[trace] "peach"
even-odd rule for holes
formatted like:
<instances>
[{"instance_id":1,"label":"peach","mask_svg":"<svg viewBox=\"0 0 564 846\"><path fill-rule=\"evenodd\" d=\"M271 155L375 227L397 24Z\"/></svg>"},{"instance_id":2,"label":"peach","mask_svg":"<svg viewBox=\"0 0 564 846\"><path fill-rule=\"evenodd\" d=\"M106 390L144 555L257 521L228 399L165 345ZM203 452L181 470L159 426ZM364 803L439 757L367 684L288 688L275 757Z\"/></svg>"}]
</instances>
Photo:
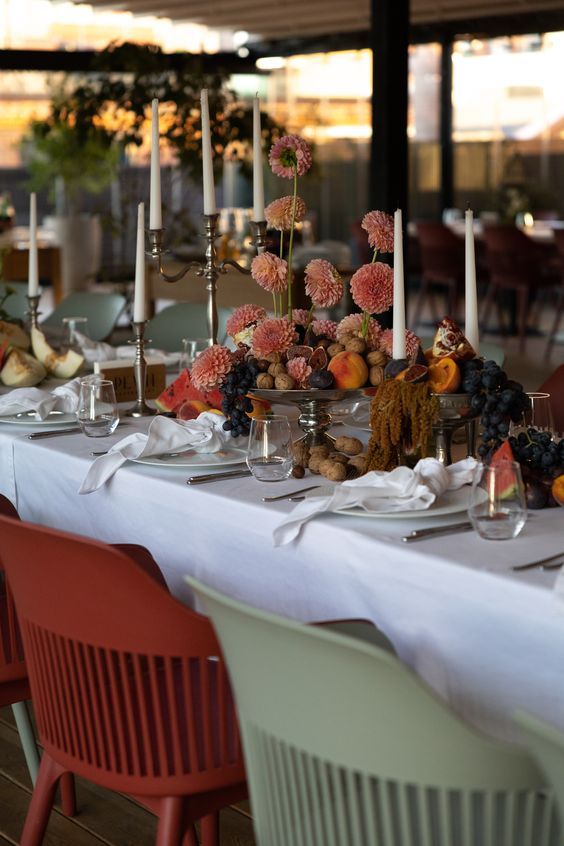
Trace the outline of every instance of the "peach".
<instances>
[{"instance_id":1,"label":"peach","mask_svg":"<svg viewBox=\"0 0 564 846\"><path fill-rule=\"evenodd\" d=\"M365 385L368 380L369 372L365 359L359 354L355 352L345 350L334 356L329 362L328 369L333 374L335 387L339 389L356 389Z\"/></svg>"}]
</instances>

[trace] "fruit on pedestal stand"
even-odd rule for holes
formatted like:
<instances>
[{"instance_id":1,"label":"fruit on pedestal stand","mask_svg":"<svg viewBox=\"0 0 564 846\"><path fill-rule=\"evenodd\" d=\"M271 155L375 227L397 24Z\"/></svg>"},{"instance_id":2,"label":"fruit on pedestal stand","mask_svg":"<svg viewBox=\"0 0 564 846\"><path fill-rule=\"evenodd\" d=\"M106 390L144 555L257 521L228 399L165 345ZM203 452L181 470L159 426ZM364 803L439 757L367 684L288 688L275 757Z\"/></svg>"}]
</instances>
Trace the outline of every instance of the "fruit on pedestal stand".
<instances>
[{"instance_id":1,"label":"fruit on pedestal stand","mask_svg":"<svg viewBox=\"0 0 564 846\"><path fill-rule=\"evenodd\" d=\"M208 407L205 410L212 408L220 409L221 405L222 397L218 389L204 392L198 389L192 384L190 371L186 368L161 394L156 400L155 403L158 409L165 412L177 413L183 404L189 401L193 401L200 402Z\"/></svg>"},{"instance_id":2,"label":"fruit on pedestal stand","mask_svg":"<svg viewBox=\"0 0 564 846\"><path fill-rule=\"evenodd\" d=\"M404 371L409 367L409 363L407 359L392 359L385 365L384 372L385 378L390 379L395 379Z\"/></svg>"},{"instance_id":3,"label":"fruit on pedestal stand","mask_svg":"<svg viewBox=\"0 0 564 846\"><path fill-rule=\"evenodd\" d=\"M439 394L446 393L456 393L461 383L461 374L460 369L454 360L449 357L443 357L429 365L429 380L432 391Z\"/></svg>"},{"instance_id":4,"label":"fruit on pedestal stand","mask_svg":"<svg viewBox=\"0 0 564 846\"><path fill-rule=\"evenodd\" d=\"M551 492L554 499L559 506L564 506L564 473L562 473L553 480L551 488Z\"/></svg>"},{"instance_id":5,"label":"fruit on pedestal stand","mask_svg":"<svg viewBox=\"0 0 564 846\"><path fill-rule=\"evenodd\" d=\"M432 354L434 358L442 358L446 356L451 356L457 361L466 361L476 357L476 353L462 331L451 317L445 317L438 325L433 343Z\"/></svg>"},{"instance_id":6,"label":"fruit on pedestal stand","mask_svg":"<svg viewBox=\"0 0 564 846\"><path fill-rule=\"evenodd\" d=\"M30 336L21 327L16 324L5 321L0 321L0 347L6 340L9 345L28 351L30 344Z\"/></svg>"},{"instance_id":7,"label":"fruit on pedestal stand","mask_svg":"<svg viewBox=\"0 0 564 846\"><path fill-rule=\"evenodd\" d=\"M333 375L335 387L339 389L357 389L365 385L368 380L369 372L365 359L359 354L354 352L350 352L345 350L334 356L330 361L327 368Z\"/></svg>"},{"instance_id":8,"label":"fruit on pedestal stand","mask_svg":"<svg viewBox=\"0 0 564 846\"><path fill-rule=\"evenodd\" d=\"M34 357L20 349L14 348L8 353L4 365L0 373L0 381L5 385L11 387L32 387L40 383L46 377L47 372L44 366Z\"/></svg>"},{"instance_id":9,"label":"fruit on pedestal stand","mask_svg":"<svg viewBox=\"0 0 564 846\"><path fill-rule=\"evenodd\" d=\"M31 329L31 340L33 352L36 358L43 364L47 371L59 378L69 379L76 375L84 364L84 357L73 350L69 350L63 354L57 354L47 342L44 333L40 330L34 327Z\"/></svg>"}]
</instances>

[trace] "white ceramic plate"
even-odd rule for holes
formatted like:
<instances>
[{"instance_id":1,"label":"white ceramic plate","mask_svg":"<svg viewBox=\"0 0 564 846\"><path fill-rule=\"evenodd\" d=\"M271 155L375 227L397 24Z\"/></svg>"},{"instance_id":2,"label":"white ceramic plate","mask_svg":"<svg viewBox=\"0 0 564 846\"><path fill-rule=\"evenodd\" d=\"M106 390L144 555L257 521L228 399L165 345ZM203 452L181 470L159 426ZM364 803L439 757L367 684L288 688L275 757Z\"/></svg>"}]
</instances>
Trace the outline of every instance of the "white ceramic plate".
<instances>
[{"instance_id":1,"label":"white ceramic plate","mask_svg":"<svg viewBox=\"0 0 564 846\"><path fill-rule=\"evenodd\" d=\"M59 411L52 411L43 421L37 418L34 411L26 411L12 415L0 416L0 423L4 423L12 425L21 425L29 427L60 426L62 425L77 424L77 418L75 413L67 413Z\"/></svg>"},{"instance_id":2,"label":"white ceramic plate","mask_svg":"<svg viewBox=\"0 0 564 846\"><path fill-rule=\"evenodd\" d=\"M221 450L215 453L204 453L190 452L172 457L165 457L149 456L137 459L130 459L136 463L163 468L164 467L171 467L187 469L202 468L234 465L244 463L247 452L246 448L240 448L232 447L228 449Z\"/></svg>"},{"instance_id":3,"label":"white ceramic plate","mask_svg":"<svg viewBox=\"0 0 564 846\"><path fill-rule=\"evenodd\" d=\"M453 514L467 511L469 506L470 492L470 487L466 486L458 490L445 492L433 505L426 509L397 511L392 512L370 511L359 508L344 509L334 513L358 517L385 519L393 519L404 520L409 519L442 517ZM328 486L324 486L306 496L311 497L331 494L334 489ZM485 499L487 493L480 491Z\"/></svg>"}]
</instances>

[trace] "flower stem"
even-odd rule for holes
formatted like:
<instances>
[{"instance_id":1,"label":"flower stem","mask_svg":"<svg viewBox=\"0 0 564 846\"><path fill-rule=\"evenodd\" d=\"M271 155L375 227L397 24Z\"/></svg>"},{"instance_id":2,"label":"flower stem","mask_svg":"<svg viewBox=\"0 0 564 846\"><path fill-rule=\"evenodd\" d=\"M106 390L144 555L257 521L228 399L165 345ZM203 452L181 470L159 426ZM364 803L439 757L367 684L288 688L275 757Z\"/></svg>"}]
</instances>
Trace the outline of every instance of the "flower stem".
<instances>
[{"instance_id":1,"label":"flower stem","mask_svg":"<svg viewBox=\"0 0 564 846\"><path fill-rule=\"evenodd\" d=\"M313 316L315 309L315 304L312 304L309 313L305 330L306 334L309 329L312 323Z\"/></svg>"},{"instance_id":2,"label":"flower stem","mask_svg":"<svg viewBox=\"0 0 564 846\"><path fill-rule=\"evenodd\" d=\"M366 340L368 329L370 316L369 312L365 311L364 310L362 323L361 328L361 337Z\"/></svg>"},{"instance_id":3,"label":"flower stem","mask_svg":"<svg viewBox=\"0 0 564 846\"><path fill-rule=\"evenodd\" d=\"M376 248L375 247L371 263L375 263L378 255L378 249Z\"/></svg>"},{"instance_id":4,"label":"flower stem","mask_svg":"<svg viewBox=\"0 0 564 846\"><path fill-rule=\"evenodd\" d=\"M298 181L297 165L293 164L293 169L294 174L293 183L292 213L288 251L288 273L287 280L288 302L288 317L291 322L292 316L292 257L294 230L295 225L297 198L297 179Z\"/></svg>"},{"instance_id":5,"label":"flower stem","mask_svg":"<svg viewBox=\"0 0 564 846\"><path fill-rule=\"evenodd\" d=\"M274 291L272 294L273 299L274 317L276 317L278 316L277 311L277 306L276 295Z\"/></svg>"}]
</instances>

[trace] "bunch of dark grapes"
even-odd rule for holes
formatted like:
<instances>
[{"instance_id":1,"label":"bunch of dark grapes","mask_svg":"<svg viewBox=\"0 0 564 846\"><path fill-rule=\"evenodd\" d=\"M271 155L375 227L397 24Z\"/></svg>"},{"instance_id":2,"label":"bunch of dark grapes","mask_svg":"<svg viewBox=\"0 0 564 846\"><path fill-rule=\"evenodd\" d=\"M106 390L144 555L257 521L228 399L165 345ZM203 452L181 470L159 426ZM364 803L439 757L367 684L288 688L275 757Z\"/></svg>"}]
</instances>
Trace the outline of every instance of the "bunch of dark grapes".
<instances>
[{"instance_id":1,"label":"bunch of dark grapes","mask_svg":"<svg viewBox=\"0 0 564 846\"><path fill-rule=\"evenodd\" d=\"M248 434L250 429L250 418L247 413L253 410L252 402L247 395L248 391L254 386L258 368L255 359L236 361L235 365L220 386L220 391L223 396L221 408L228 419L223 423L223 429L232 433L232 437L237 437Z\"/></svg>"},{"instance_id":2,"label":"bunch of dark grapes","mask_svg":"<svg viewBox=\"0 0 564 846\"><path fill-rule=\"evenodd\" d=\"M508 379L507 375L495 361L490 360L483 362L478 358L462 364L462 391L471 394L471 407L481 414L480 421L483 428L482 442L478 448L479 455L484 458L500 446L503 439L507 438L511 422L518 423L522 420L523 414L530 407L530 401L523 389L522 385L515 381Z\"/></svg>"},{"instance_id":3,"label":"bunch of dark grapes","mask_svg":"<svg viewBox=\"0 0 564 846\"><path fill-rule=\"evenodd\" d=\"M515 437L510 437L509 442L516 460L542 476L560 475L564 466L564 438L557 443L550 432L540 431L529 427L526 431L522 431Z\"/></svg>"}]
</instances>

